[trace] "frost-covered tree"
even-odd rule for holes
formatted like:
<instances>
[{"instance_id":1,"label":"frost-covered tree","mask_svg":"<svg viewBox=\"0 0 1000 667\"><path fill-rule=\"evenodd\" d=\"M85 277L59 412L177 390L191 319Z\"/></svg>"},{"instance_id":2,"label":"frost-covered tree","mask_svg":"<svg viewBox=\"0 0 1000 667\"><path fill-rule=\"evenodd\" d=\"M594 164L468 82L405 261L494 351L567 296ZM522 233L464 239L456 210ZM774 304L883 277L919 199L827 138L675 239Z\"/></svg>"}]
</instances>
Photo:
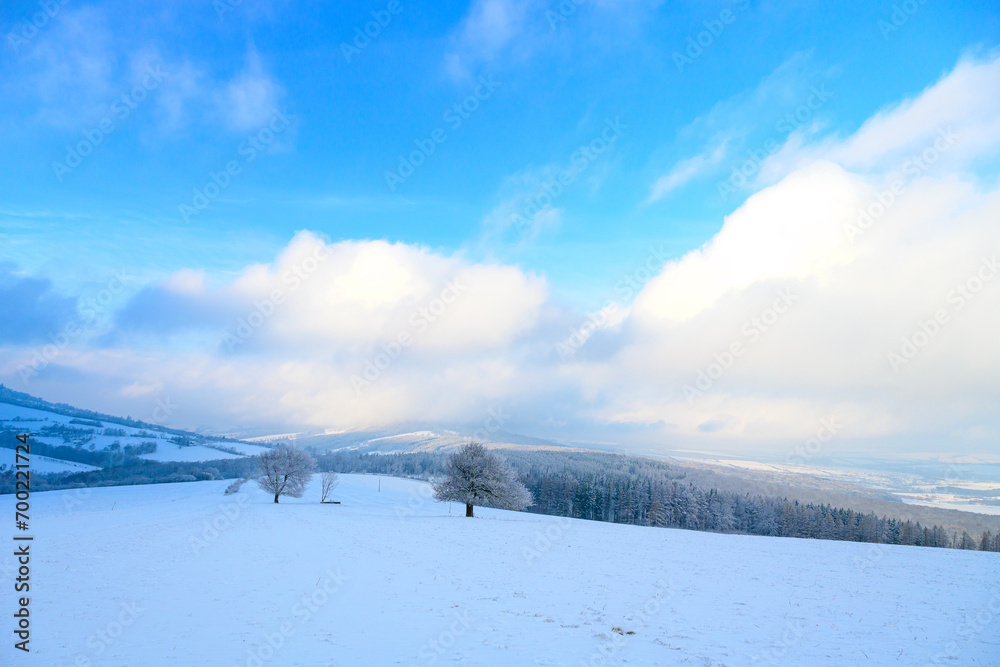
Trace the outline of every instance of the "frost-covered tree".
<instances>
[{"instance_id":1,"label":"frost-covered tree","mask_svg":"<svg viewBox=\"0 0 1000 667\"><path fill-rule=\"evenodd\" d=\"M321 478L322 483L321 488L321 502L326 502L329 495L339 483L339 475L335 472L323 472Z\"/></svg>"},{"instance_id":2,"label":"frost-covered tree","mask_svg":"<svg viewBox=\"0 0 1000 667\"><path fill-rule=\"evenodd\" d=\"M651 502L646 516L647 518L647 523L652 526L662 527L665 523L665 517L663 505L658 498L653 498Z\"/></svg>"},{"instance_id":3,"label":"frost-covered tree","mask_svg":"<svg viewBox=\"0 0 1000 667\"><path fill-rule=\"evenodd\" d=\"M237 479L227 486L224 492L224 495L232 495L238 493L243 484L249 481L245 478Z\"/></svg>"},{"instance_id":4,"label":"frost-covered tree","mask_svg":"<svg viewBox=\"0 0 1000 667\"><path fill-rule=\"evenodd\" d=\"M258 456L254 479L262 489L274 495L274 503L278 503L281 495L297 498L301 497L307 484L311 479L316 462L309 453L297 447L284 444Z\"/></svg>"},{"instance_id":5,"label":"frost-covered tree","mask_svg":"<svg viewBox=\"0 0 1000 667\"><path fill-rule=\"evenodd\" d=\"M518 479L508 464L498 455L488 450L480 443L472 442L450 456L446 466L447 477L435 485L435 498L440 501L454 501L466 504L466 517L473 517L473 507L477 504L501 509L520 510L533 504L532 495Z\"/></svg>"}]
</instances>

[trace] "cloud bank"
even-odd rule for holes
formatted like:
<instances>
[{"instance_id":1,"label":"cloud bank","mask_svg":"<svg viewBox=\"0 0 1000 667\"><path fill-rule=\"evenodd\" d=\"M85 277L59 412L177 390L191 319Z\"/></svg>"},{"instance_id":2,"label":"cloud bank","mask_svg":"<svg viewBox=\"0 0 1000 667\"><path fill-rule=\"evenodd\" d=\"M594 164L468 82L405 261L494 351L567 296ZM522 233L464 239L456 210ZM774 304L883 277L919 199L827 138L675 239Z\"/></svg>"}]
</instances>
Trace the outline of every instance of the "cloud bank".
<instances>
[{"instance_id":1,"label":"cloud bank","mask_svg":"<svg viewBox=\"0 0 1000 667\"><path fill-rule=\"evenodd\" d=\"M644 445L782 451L814 434L824 420L836 420L845 449L873 442L896 451L936 448L980 451L999 436L1000 350L995 341L1000 324L1000 198L995 175L986 170L1000 146L1000 59L964 62L920 95L883 110L848 137L793 134L764 164L755 193L729 215L711 241L663 267L621 310L613 326L594 328L573 356L558 355L555 347L588 318L555 303L546 280L512 265L490 263L414 245L371 240L330 242L310 231L300 232L277 257L231 276L205 276L195 266L137 290L115 312L110 329L76 338L27 381L19 375L33 348L8 335L0 352L0 371L11 386L42 394L58 385L63 398L102 387L141 417L156 395L173 397L184 425L260 423L341 429L410 421L474 422L501 405L522 430L587 439L587 433ZM48 298L37 284L25 285L19 299ZM687 178L682 168L663 183L663 194ZM483 6L483 20L508 20Z\"/></svg>"}]
</instances>

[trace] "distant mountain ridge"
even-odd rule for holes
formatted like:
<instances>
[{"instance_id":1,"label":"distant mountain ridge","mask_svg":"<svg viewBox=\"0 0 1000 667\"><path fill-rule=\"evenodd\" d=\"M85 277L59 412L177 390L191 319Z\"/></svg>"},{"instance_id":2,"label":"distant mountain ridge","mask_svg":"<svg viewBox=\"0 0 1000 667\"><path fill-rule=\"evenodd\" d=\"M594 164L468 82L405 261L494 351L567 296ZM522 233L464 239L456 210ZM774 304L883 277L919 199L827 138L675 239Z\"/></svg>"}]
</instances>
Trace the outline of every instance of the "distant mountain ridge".
<instances>
[{"instance_id":1,"label":"distant mountain ridge","mask_svg":"<svg viewBox=\"0 0 1000 667\"><path fill-rule=\"evenodd\" d=\"M276 442L285 439L304 447L311 447L321 451L346 450L379 453L439 452L452 450L462 446L473 440L480 441L494 448L515 449L577 451L577 448L543 439L497 430L484 433L461 426L446 426L421 423L401 423L379 428L352 430L333 433L328 432L311 434L298 433L286 438L275 437Z\"/></svg>"}]
</instances>

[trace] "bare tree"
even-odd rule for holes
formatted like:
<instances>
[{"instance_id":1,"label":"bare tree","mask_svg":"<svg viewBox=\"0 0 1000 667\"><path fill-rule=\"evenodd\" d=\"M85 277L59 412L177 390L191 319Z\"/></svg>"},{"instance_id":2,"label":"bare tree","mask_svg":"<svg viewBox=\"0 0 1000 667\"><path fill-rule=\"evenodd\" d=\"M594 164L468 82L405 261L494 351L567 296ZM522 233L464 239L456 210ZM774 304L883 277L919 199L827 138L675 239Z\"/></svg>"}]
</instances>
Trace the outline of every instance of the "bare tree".
<instances>
[{"instance_id":1,"label":"bare tree","mask_svg":"<svg viewBox=\"0 0 1000 667\"><path fill-rule=\"evenodd\" d=\"M473 505L482 505L501 509L520 510L533 504L532 494L517 478L510 466L498 455L486 449L481 443L472 442L450 456L446 467L447 477L435 485L435 498L440 501L453 501L466 503L466 517L473 517Z\"/></svg>"},{"instance_id":2,"label":"bare tree","mask_svg":"<svg viewBox=\"0 0 1000 667\"><path fill-rule=\"evenodd\" d=\"M301 497L306 486L312 477L312 471L317 463L308 452L285 443L276 448L259 455L254 479L262 489L274 494L274 503L278 503L281 495L297 498Z\"/></svg>"},{"instance_id":3,"label":"bare tree","mask_svg":"<svg viewBox=\"0 0 1000 667\"><path fill-rule=\"evenodd\" d=\"M321 502L326 502L328 496L339 483L339 475L335 472L323 472L321 478L322 483L321 492Z\"/></svg>"}]
</instances>

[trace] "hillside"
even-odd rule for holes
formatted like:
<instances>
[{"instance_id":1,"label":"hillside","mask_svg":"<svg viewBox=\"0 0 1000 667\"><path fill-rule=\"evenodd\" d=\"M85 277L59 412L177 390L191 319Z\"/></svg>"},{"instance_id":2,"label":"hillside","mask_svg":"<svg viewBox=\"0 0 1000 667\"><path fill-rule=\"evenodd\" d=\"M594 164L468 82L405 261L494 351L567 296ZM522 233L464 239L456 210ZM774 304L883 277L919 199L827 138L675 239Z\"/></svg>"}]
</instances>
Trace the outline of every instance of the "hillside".
<instances>
[{"instance_id":1,"label":"hillside","mask_svg":"<svg viewBox=\"0 0 1000 667\"><path fill-rule=\"evenodd\" d=\"M342 505L320 505L315 482L304 498L275 505L248 484L237 496L223 497L224 481L35 493L37 558L34 562L37 658L46 664L141 665L432 665L591 665L926 664L932 657L949 655L951 664L998 664L1000 641L982 613L994 624L1000 559L989 553L727 535L620 525L490 510L471 521L428 499L426 484L405 480L345 475L334 496ZM2 557L4 578L12 576L12 558Z\"/></svg>"},{"instance_id":2,"label":"hillside","mask_svg":"<svg viewBox=\"0 0 1000 667\"><path fill-rule=\"evenodd\" d=\"M42 472L59 472L74 471L94 467L87 462L78 459L87 459L86 452L120 455L127 454L153 461L207 461L238 458L255 454L265 450L262 446L218 436L210 436L121 417L112 416L63 404L54 404L28 394L14 391L0 385L0 430L31 433L32 442L57 447L69 447L85 454L70 461L53 460Z\"/></svg>"},{"instance_id":3,"label":"hillside","mask_svg":"<svg viewBox=\"0 0 1000 667\"><path fill-rule=\"evenodd\" d=\"M114 467L114 474L77 476L63 484L50 480L57 487L76 484L97 485L227 477L247 474L240 465L225 466L223 462L237 463L283 440L319 451L345 451L383 455L397 453L444 455L475 437L475 433L410 423L379 429L320 434L294 433L248 438L253 442L180 430L55 403L0 387L0 466L13 464L13 431L32 433L32 443L58 449L36 451L34 470L38 473L78 473ZM861 512L944 527L949 534L967 532L977 537L985 531L1000 533L1000 516L902 503L890 493L841 480L768 468L754 469L661 457L637 459L643 467L669 466L671 477L702 488L787 499L800 502L846 508ZM524 460L524 464L563 472L575 459L616 460L624 455L563 446L547 441L497 430L488 433L490 446L505 450L512 460ZM170 463L204 463L199 467L158 469L135 467L135 461Z\"/></svg>"}]
</instances>

